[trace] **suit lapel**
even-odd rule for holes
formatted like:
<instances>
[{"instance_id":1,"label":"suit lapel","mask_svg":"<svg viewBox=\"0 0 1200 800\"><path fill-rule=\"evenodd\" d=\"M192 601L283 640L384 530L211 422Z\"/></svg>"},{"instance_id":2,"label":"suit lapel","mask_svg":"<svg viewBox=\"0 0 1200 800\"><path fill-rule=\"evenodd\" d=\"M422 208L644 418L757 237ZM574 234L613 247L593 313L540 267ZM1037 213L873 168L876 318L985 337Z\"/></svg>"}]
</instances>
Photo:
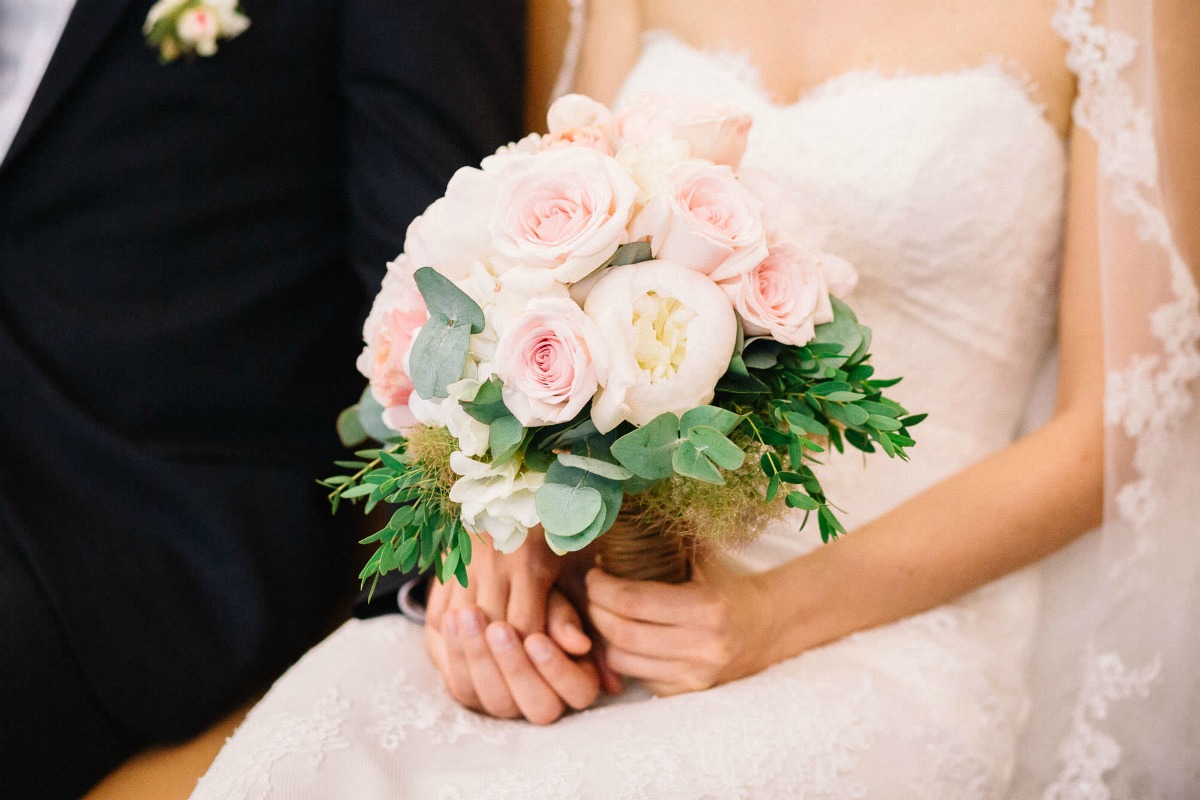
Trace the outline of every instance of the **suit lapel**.
<instances>
[{"instance_id":1,"label":"suit lapel","mask_svg":"<svg viewBox=\"0 0 1200 800\"><path fill-rule=\"evenodd\" d=\"M133 0L77 0L65 27L62 36L0 169L1 173L15 159L46 122L80 76L87 64L110 34Z\"/></svg>"}]
</instances>

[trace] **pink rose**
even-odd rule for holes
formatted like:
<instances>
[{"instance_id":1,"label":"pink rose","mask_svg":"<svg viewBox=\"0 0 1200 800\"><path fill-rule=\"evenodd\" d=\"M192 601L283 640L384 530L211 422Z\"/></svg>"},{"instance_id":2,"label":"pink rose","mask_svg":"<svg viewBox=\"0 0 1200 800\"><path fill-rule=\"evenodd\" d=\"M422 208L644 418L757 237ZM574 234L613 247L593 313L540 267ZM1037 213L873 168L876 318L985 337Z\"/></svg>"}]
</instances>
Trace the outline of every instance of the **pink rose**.
<instances>
[{"instance_id":1,"label":"pink rose","mask_svg":"<svg viewBox=\"0 0 1200 800\"><path fill-rule=\"evenodd\" d=\"M566 285L581 280L608 260L620 245L628 241L627 229L638 187L616 160L590 149L574 147L514 160L500 172L499 198L491 224L492 240L497 252L514 266L519 265L550 269L557 280Z\"/></svg>"},{"instance_id":2,"label":"pink rose","mask_svg":"<svg viewBox=\"0 0 1200 800\"><path fill-rule=\"evenodd\" d=\"M370 381L372 395L385 409L383 420L388 427L398 431L417 423L408 406L414 387L406 365L407 355L417 331L428 319L426 307L413 278L413 271L404 255L391 263L364 327L365 347L357 361L358 370Z\"/></svg>"},{"instance_id":3,"label":"pink rose","mask_svg":"<svg viewBox=\"0 0 1200 800\"><path fill-rule=\"evenodd\" d=\"M581 147L588 148L609 156L614 155L611 145L606 135L600 128L583 126L571 128L558 129L541 138L539 145L541 151L561 149L571 147Z\"/></svg>"},{"instance_id":4,"label":"pink rose","mask_svg":"<svg viewBox=\"0 0 1200 800\"><path fill-rule=\"evenodd\" d=\"M507 407L524 427L531 427L565 422L575 417L595 394L606 372L607 354L603 338L594 324L576 303L567 299L534 299L525 312L502 336L497 347L496 372L504 382L503 398Z\"/></svg>"},{"instance_id":5,"label":"pink rose","mask_svg":"<svg viewBox=\"0 0 1200 800\"><path fill-rule=\"evenodd\" d=\"M752 336L768 336L784 344L802 346L813 338L815 325L831 321L833 317L827 282L818 256L787 240L771 243L767 258L749 272L720 284L742 317L745 334Z\"/></svg>"},{"instance_id":6,"label":"pink rose","mask_svg":"<svg viewBox=\"0 0 1200 800\"><path fill-rule=\"evenodd\" d=\"M649 237L654 257L676 262L708 275L715 281L725 280L749 271L764 260L767 254L761 203L741 185L729 167L686 162L672 171L665 190L652 199L634 221L630 231L632 241Z\"/></svg>"},{"instance_id":7,"label":"pink rose","mask_svg":"<svg viewBox=\"0 0 1200 800\"><path fill-rule=\"evenodd\" d=\"M644 145L666 138L681 140L688 144L691 157L737 168L744 153L752 120L750 116L732 108L719 105L697 98L648 94L639 98L619 116L618 125L623 144Z\"/></svg>"}]
</instances>

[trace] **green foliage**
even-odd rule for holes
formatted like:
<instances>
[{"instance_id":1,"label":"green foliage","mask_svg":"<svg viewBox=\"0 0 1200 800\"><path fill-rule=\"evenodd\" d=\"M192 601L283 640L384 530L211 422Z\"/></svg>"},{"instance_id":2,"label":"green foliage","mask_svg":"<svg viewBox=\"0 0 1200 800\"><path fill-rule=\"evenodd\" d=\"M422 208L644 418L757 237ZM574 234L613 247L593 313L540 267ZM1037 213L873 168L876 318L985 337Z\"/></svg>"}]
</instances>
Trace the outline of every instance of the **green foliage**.
<instances>
[{"instance_id":1,"label":"green foliage","mask_svg":"<svg viewBox=\"0 0 1200 800\"><path fill-rule=\"evenodd\" d=\"M552 463L546 474L546 483L538 490L535 500L538 513L546 533L547 541L555 552L562 554L583 549L612 526L622 505L624 493L620 482L579 468L565 465L560 459ZM580 527L581 521L588 516L592 517ZM600 506L596 507L597 496Z\"/></svg>"},{"instance_id":2,"label":"green foliage","mask_svg":"<svg viewBox=\"0 0 1200 800\"><path fill-rule=\"evenodd\" d=\"M679 440L679 420L674 414L667 412L616 440L612 447L612 454L622 465L638 476L651 480L665 479L673 474L672 455Z\"/></svg>"},{"instance_id":3,"label":"green foliage","mask_svg":"<svg viewBox=\"0 0 1200 800\"><path fill-rule=\"evenodd\" d=\"M489 427L489 449L491 453L493 463L501 463L508 460L516 455L524 439L525 430L517 419L511 415L499 417L492 421Z\"/></svg>"},{"instance_id":4,"label":"green foliage","mask_svg":"<svg viewBox=\"0 0 1200 800\"><path fill-rule=\"evenodd\" d=\"M482 332L485 326L484 314L478 305L448 279L430 267L423 267L414 272L414 279L429 312L429 319L418 334L410 357L413 385L419 396L429 399L446 397L448 385L460 379L468 354L470 335Z\"/></svg>"},{"instance_id":5,"label":"green foliage","mask_svg":"<svg viewBox=\"0 0 1200 800\"><path fill-rule=\"evenodd\" d=\"M614 254L602 267L610 267L621 266L649 261L653 258L650 244L646 242L632 242L618 247Z\"/></svg>"},{"instance_id":6,"label":"green foliage","mask_svg":"<svg viewBox=\"0 0 1200 800\"><path fill-rule=\"evenodd\" d=\"M743 450L726 436L742 419L738 414L716 406L702 406L685 412L682 418L668 412L618 438L612 445L611 451L616 460L637 477L648 480L662 480L676 474L707 483L719 485L724 482L720 469L736 469L744 462Z\"/></svg>"},{"instance_id":7,"label":"green foliage","mask_svg":"<svg viewBox=\"0 0 1200 800\"><path fill-rule=\"evenodd\" d=\"M361 540L361 544L377 544L377 548L359 573L360 582L372 581L372 589L379 576L394 570L432 569L441 581L454 577L466 586L466 567L471 561L471 539L459 519L459 506L448 499L454 476L448 465L449 455L458 444L444 429L418 428L409 436L381 449L359 451L357 455L366 460L340 462L344 468L355 470L350 474L335 475L318 482L330 489L329 498L335 513L343 501L354 503L364 500L367 513L382 502L398 505L384 528Z\"/></svg>"},{"instance_id":8,"label":"green foliage","mask_svg":"<svg viewBox=\"0 0 1200 800\"><path fill-rule=\"evenodd\" d=\"M337 429L340 440L348 448L358 446L370 439L380 442L386 442L397 437L397 433L388 427L383 421L384 407L373 397L369 385L363 392L358 403L342 411L337 418Z\"/></svg>"},{"instance_id":9,"label":"green foliage","mask_svg":"<svg viewBox=\"0 0 1200 800\"><path fill-rule=\"evenodd\" d=\"M847 445L869 454L881 448L887 456L908 459L907 449L915 443L908 430L922 420L925 415L909 415L903 407L882 393L899 380L877 380L868 357L872 331L858 322L850 307L833 297L834 321L817 326L815 338L803 347L781 347L760 339L747 341L743 353L735 353L729 373L719 386L714 404L742 415L739 428L765 449L758 464L767 481L765 496L771 502L782 494L788 507L817 512L818 527L824 541L846 532L810 465L830 446L841 452Z\"/></svg>"},{"instance_id":10,"label":"green foliage","mask_svg":"<svg viewBox=\"0 0 1200 800\"><path fill-rule=\"evenodd\" d=\"M461 406L466 413L481 423L489 425L502 417L511 415L502 398L503 383L497 376L493 376L480 386L473 400L461 402Z\"/></svg>"}]
</instances>

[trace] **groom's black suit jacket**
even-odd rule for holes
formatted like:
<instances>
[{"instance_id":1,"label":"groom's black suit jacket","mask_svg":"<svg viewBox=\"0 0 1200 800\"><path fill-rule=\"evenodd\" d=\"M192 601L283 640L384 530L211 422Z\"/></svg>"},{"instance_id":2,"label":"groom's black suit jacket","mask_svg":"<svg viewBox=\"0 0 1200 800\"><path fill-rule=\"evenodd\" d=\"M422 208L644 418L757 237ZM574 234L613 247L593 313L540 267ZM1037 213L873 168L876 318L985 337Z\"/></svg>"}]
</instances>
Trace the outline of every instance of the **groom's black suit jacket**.
<instances>
[{"instance_id":1,"label":"groom's black suit jacket","mask_svg":"<svg viewBox=\"0 0 1200 800\"><path fill-rule=\"evenodd\" d=\"M118 723L151 739L187 736L309 645L347 587L348 513L338 528L314 479L330 472L339 449L332 423L364 385L354 368L364 308L388 261L400 251L407 222L441 193L451 173L520 134L524 6L515 0L242 0L251 28L212 57L161 66L140 30L152 0L80 0L0 173L0 545L17 555L47 598L94 691Z\"/></svg>"}]
</instances>

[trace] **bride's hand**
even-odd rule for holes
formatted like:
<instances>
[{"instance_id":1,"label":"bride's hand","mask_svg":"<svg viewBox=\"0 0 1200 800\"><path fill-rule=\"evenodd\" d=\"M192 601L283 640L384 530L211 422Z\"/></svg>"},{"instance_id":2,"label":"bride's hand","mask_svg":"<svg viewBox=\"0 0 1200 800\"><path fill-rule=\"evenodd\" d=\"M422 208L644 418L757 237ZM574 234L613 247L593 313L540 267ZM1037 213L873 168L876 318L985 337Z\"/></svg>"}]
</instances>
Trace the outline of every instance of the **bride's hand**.
<instances>
[{"instance_id":1,"label":"bride's hand","mask_svg":"<svg viewBox=\"0 0 1200 800\"><path fill-rule=\"evenodd\" d=\"M449 610L476 607L481 608L489 621L507 621L517 629L523 637L546 629L546 600L564 565L563 560L551 552L539 527L531 530L522 546L511 554L504 554L494 549L488 537L473 548L472 560L467 569L468 584L465 588L452 580L444 584L433 583L426 605L426 623L441 628L444 614ZM563 644L571 652L586 652L590 645L579 631L579 637L571 637Z\"/></svg>"},{"instance_id":2,"label":"bride's hand","mask_svg":"<svg viewBox=\"0 0 1200 800\"><path fill-rule=\"evenodd\" d=\"M594 703L602 686L597 666L590 658L570 658L555 640L543 633L534 633L523 639L512 625L503 621L488 622L482 610L473 606L446 611L440 627L426 625L426 643L431 659L441 673L450 694L464 706L502 718L524 717L535 724L547 724L558 719L568 707L581 710ZM554 589L547 600L547 626L556 639L562 640L564 629L574 628L577 635L590 643L579 631L580 619L575 609L562 593Z\"/></svg>"},{"instance_id":3,"label":"bride's hand","mask_svg":"<svg viewBox=\"0 0 1200 800\"><path fill-rule=\"evenodd\" d=\"M554 722L568 706L579 709L592 705L599 691L598 664L583 659L592 649L592 641L584 632L577 612L564 596L550 590L563 569L573 570L576 562L553 555L539 531L534 530L520 550L505 556L486 544L477 548L468 571L468 587L452 582L432 585L427 604L426 645L452 696L463 705L502 718L524 717L536 723ZM612 678L606 674L605 686L612 690Z\"/></svg>"},{"instance_id":4,"label":"bride's hand","mask_svg":"<svg viewBox=\"0 0 1200 800\"><path fill-rule=\"evenodd\" d=\"M704 689L759 672L772 663L768 654L774 641L774 612L769 592L757 576L736 574L714 559L696 567L694 579L681 585L619 579L597 568L587 573L588 610L591 621L605 640L608 665L617 673L641 680L648 690L660 696Z\"/></svg>"}]
</instances>

